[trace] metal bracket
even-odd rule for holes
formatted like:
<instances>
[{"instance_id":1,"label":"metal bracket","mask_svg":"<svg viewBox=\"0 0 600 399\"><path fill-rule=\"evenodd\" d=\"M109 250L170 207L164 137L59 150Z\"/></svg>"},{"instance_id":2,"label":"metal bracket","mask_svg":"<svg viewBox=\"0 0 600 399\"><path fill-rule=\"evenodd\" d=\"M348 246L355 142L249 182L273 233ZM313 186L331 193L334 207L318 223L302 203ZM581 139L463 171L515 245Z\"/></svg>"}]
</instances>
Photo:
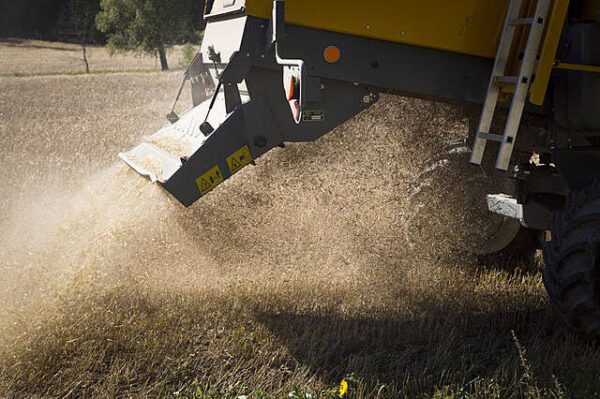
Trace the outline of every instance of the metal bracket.
<instances>
[{"instance_id":1,"label":"metal bracket","mask_svg":"<svg viewBox=\"0 0 600 399\"><path fill-rule=\"evenodd\" d=\"M284 87L287 83L287 80L292 76L296 78L298 82L299 91L298 104L298 111L292 114L297 125L302 121L302 116L304 108L304 97L306 76L304 61L300 59L286 59L281 56L281 42L283 41L285 25L285 0L274 0L273 7L272 21L273 31L272 43L274 43L275 49L275 54L276 62L284 67L283 81Z\"/></svg>"},{"instance_id":2,"label":"metal bracket","mask_svg":"<svg viewBox=\"0 0 600 399\"><path fill-rule=\"evenodd\" d=\"M171 123L174 123L179 120L179 116L175 111L176 106L181 96L185 84L188 79L191 83L192 97L192 106L194 107L203 102L206 98L210 97L210 91L215 88L211 80L209 78L209 73L208 69L204 63L202 54L198 53L187 67L185 71L180 85L170 111L167 116L167 120Z\"/></svg>"},{"instance_id":3,"label":"metal bracket","mask_svg":"<svg viewBox=\"0 0 600 399\"><path fill-rule=\"evenodd\" d=\"M556 60L554 66L555 69L560 69L577 71L595 73L600 73L600 66L592 65L575 64L571 63L566 63Z\"/></svg>"}]
</instances>

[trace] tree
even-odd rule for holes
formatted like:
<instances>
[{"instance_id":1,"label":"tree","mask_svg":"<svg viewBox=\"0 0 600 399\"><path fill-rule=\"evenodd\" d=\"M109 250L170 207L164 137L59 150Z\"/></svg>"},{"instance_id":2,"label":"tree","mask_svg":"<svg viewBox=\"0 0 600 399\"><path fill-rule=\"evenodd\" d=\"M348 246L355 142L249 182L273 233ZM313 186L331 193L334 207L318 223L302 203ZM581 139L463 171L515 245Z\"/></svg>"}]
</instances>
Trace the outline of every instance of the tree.
<instances>
[{"instance_id":1,"label":"tree","mask_svg":"<svg viewBox=\"0 0 600 399\"><path fill-rule=\"evenodd\" d=\"M66 0L60 12L56 31L58 37L68 41L73 41L79 44L82 49L82 57L85 67L85 72L90 74L90 69L87 54L87 45L94 39L96 14L99 10L98 0Z\"/></svg>"},{"instance_id":2,"label":"tree","mask_svg":"<svg viewBox=\"0 0 600 399\"><path fill-rule=\"evenodd\" d=\"M193 24L194 14L198 0L101 0L100 6L101 10L96 19L96 24L99 30L107 34L108 38L107 44L110 51L129 50L137 51L158 55L160 59L162 71L169 69L166 53L166 48L174 43L177 39L193 30Z\"/></svg>"}]
</instances>

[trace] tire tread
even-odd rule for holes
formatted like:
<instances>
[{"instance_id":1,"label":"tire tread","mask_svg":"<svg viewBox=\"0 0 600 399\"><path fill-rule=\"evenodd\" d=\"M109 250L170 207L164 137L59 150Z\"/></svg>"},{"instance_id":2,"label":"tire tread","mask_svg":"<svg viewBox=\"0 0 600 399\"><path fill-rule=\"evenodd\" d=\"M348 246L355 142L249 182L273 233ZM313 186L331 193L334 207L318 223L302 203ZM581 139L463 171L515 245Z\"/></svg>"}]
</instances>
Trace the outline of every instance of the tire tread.
<instances>
[{"instance_id":1,"label":"tire tread","mask_svg":"<svg viewBox=\"0 0 600 399\"><path fill-rule=\"evenodd\" d=\"M598 261L600 257L600 179L596 179L592 185L586 189L571 194L562 213L555 215L552 228L553 240L542 245L546 266L543 272L543 281L549 296L551 305L565 323L572 329L593 338L600 338L600 265Z\"/></svg>"}]
</instances>

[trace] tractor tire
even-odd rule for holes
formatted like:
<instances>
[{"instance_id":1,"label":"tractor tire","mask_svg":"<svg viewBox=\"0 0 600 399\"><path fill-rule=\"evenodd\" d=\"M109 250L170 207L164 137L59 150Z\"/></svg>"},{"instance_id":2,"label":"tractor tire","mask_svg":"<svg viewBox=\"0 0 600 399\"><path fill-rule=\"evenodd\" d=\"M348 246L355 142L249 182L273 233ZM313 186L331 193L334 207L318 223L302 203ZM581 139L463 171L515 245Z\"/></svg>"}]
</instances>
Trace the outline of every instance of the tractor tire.
<instances>
[{"instance_id":1,"label":"tractor tire","mask_svg":"<svg viewBox=\"0 0 600 399\"><path fill-rule=\"evenodd\" d=\"M555 215L552 230L552 240L544 244L543 249L546 266L543 273L543 281L548 293L551 305L568 327L575 331L591 338L600 338L600 178L587 189L572 193L562 213Z\"/></svg>"}]
</instances>

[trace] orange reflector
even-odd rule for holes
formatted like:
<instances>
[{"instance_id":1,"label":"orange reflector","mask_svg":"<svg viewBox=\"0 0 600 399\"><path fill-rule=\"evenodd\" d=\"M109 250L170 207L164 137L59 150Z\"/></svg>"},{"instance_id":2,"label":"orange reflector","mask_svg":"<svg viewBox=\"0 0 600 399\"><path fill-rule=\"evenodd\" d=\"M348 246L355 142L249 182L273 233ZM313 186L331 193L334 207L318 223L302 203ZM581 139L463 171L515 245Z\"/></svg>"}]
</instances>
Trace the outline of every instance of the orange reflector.
<instances>
[{"instance_id":1,"label":"orange reflector","mask_svg":"<svg viewBox=\"0 0 600 399\"><path fill-rule=\"evenodd\" d=\"M324 49L323 56L325 60L329 63L335 63L339 61L341 54L340 50L338 47L334 46L329 46Z\"/></svg>"}]
</instances>

